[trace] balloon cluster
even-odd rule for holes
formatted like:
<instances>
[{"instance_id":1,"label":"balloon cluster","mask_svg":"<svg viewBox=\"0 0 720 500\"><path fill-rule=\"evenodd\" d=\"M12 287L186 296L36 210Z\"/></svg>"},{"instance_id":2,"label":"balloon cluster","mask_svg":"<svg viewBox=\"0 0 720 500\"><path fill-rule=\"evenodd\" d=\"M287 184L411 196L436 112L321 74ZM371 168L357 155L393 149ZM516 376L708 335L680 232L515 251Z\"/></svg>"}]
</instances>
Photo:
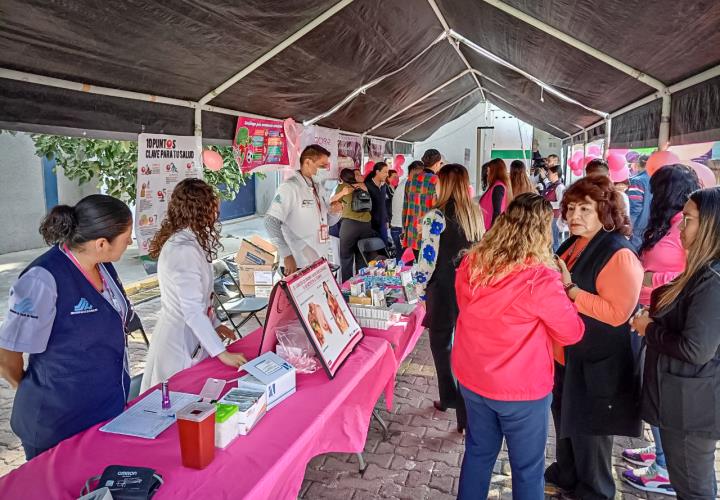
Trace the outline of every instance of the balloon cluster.
<instances>
[{"instance_id":1,"label":"balloon cluster","mask_svg":"<svg viewBox=\"0 0 720 500\"><path fill-rule=\"evenodd\" d=\"M706 188L715 186L717 183L715 175L711 169L702 163L696 162L688 158L681 159L674 152L668 151L655 151L648 159L646 165L646 172L651 176L661 168L667 165L678 164L682 164L687 166L695 171L701 183L702 187ZM693 154L689 149L688 154Z\"/></svg>"}]
</instances>

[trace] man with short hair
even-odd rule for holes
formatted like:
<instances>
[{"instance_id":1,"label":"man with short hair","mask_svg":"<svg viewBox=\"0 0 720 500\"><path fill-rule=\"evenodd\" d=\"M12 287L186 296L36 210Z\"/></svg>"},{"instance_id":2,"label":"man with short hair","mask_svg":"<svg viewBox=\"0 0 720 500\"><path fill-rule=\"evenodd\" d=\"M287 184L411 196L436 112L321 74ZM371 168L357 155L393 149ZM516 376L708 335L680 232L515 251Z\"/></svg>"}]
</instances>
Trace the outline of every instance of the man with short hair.
<instances>
[{"instance_id":1,"label":"man with short hair","mask_svg":"<svg viewBox=\"0 0 720 500\"><path fill-rule=\"evenodd\" d=\"M629 199L630 209L630 216L633 232L631 240L636 249L639 249L643 240L643 235L648 225L652 195L650 187L650 176L646 171L646 163L649 156L644 155L637 157L636 164L636 169L638 173L630 178L627 193Z\"/></svg>"},{"instance_id":2,"label":"man with short hair","mask_svg":"<svg viewBox=\"0 0 720 500\"><path fill-rule=\"evenodd\" d=\"M318 145L310 145L305 148L300 157L300 170L280 185L265 216L265 223L271 242L277 247L285 275L291 274L323 257L327 258L329 249L329 226L334 225L339 219L342 208L339 202L327 204L323 187L313 178L321 168L325 169L329 167L330 152Z\"/></svg>"},{"instance_id":3,"label":"man with short hair","mask_svg":"<svg viewBox=\"0 0 720 500\"><path fill-rule=\"evenodd\" d=\"M561 220L561 204L563 195L566 188L561 179L560 174L561 170L559 164L546 167L549 184L543 191L542 196L551 203L553 210L552 232L553 236L553 251L556 251L560 244L561 239L560 228L557 223Z\"/></svg>"},{"instance_id":4,"label":"man with short hair","mask_svg":"<svg viewBox=\"0 0 720 500\"><path fill-rule=\"evenodd\" d=\"M432 207L435 201L438 178L437 173L443 165L442 157L439 151L435 149L429 149L422 155L423 171L408 181L405 194L403 213L403 225L405 232L402 241L404 248L411 248L414 252L417 260L421 238L421 219Z\"/></svg>"},{"instance_id":5,"label":"man with short hair","mask_svg":"<svg viewBox=\"0 0 720 500\"><path fill-rule=\"evenodd\" d=\"M554 166L558 166L560 164L560 160L558 155L554 154L551 154L547 156L546 162L548 167Z\"/></svg>"}]
</instances>

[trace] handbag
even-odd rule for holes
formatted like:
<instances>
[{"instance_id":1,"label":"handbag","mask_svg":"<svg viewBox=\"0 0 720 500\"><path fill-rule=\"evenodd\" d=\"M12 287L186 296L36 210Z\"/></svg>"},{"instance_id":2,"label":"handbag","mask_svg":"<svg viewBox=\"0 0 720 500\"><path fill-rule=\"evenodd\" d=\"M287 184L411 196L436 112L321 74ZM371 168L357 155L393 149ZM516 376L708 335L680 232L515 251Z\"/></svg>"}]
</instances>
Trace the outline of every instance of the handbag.
<instances>
[{"instance_id":1,"label":"handbag","mask_svg":"<svg viewBox=\"0 0 720 500\"><path fill-rule=\"evenodd\" d=\"M367 191L360 189L355 189L352 194L351 209L355 212L370 212L372 209L372 199L370 195Z\"/></svg>"}]
</instances>

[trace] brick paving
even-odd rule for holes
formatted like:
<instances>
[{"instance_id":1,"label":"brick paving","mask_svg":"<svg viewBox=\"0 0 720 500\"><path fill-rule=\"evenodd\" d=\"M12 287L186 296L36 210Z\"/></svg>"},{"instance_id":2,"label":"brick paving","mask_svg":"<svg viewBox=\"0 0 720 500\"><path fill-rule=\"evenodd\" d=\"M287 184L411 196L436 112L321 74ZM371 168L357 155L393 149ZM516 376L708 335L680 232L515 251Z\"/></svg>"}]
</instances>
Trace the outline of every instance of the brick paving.
<instances>
[{"instance_id":1,"label":"brick paving","mask_svg":"<svg viewBox=\"0 0 720 500\"><path fill-rule=\"evenodd\" d=\"M454 409L444 413L434 410L432 403L438 396L434 378L434 369L427 336L423 334L415 350L401 366L396 385L393 412L386 412L384 401L380 400L376 408L389 426L390 434L385 441L378 422L372 421L363 455L368 467L361 475L358 470L358 460L353 454L332 453L315 457L308 465L299 496L304 499L324 499L361 500L378 498L397 499L453 499L457 493L460 468L464 447L464 437L456 432ZM0 381L0 475L4 475L24 463L24 455L19 441L10 430L9 421L14 393L4 381ZM512 497L510 470L507 451L503 444L495 469L489 499L508 499ZM141 373L144 367L147 350L139 334L129 340L132 374ZM149 335L155 325L159 303L157 299L137 306L137 310ZM616 438L614 453L615 472L619 477L625 465L619 457L623 448L647 445L647 441L625 438ZM637 499L665 499L669 497L640 492L618 480L618 498ZM548 463L552 462L553 452L552 428L546 455ZM246 332L254 329L254 324L243 328ZM716 469L720 472L720 461L716 461Z\"/></svg>"}]
</instances>

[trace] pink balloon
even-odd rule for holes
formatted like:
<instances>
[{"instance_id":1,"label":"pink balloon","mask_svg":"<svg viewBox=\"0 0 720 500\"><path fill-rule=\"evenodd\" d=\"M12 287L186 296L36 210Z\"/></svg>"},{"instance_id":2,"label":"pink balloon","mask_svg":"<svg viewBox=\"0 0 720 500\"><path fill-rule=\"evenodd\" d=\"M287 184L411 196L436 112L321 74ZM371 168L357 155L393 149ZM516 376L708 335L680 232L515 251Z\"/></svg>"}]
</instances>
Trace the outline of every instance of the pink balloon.
<instances>
[{"instance_id":1,"label":"pink balloon","mask_svg":"<svg viewBox=\"0 0 720 500\"><path fill-rule=\"evenodd\" d=\"M599 156L593 155L589 155L584 158L582 163L583 167L587 166L588 163L592 160L599 158Z\"/></svg>"},{"instance_id":2,"label":"pink balloon","mask_svg":"<svg viewBox=\"0 0 720 500\"><path fill-rule=\"evenodd\" d=\"M611 148L613 149L609 149L608 152L609 155L614 154L618 154L623 156L623 157L631 150L627 149L621 149Z\"/></svg>"},{"instance_id":3,"label":"pink balloon","mask_svg":"<svg viewBox=\"0 0 720 500\"><path fill-rule=\"evenodd\" d=\"M369 160L365 165L363 171L363 175L366 175L371 172L373 167L376 162L372 160Z\"/></svg>"},{"instance_id":4,"label":"pink balloon","mask_svg":"<svg viewBox=\"0 0 720 500\"><path fill-rule=\"evenodd\" d=\"M611 169L609 173L611 179L614 183L623 182L628 180L630 176L630 170L627 165L623 164L619 169Z\"/></svg>"},{"instance_id":5,"label":"pink balloon","mask_svg":"<svg viewBox=\"0 0 720 500\"><path fill-rule=\"evenodd\" d=\"M573 172L576 170L580 169L581 171L582 167L580 163L582 158L571 158L568 162L568 164Z\"/></svg>"},{"instance_id":6,"label":"pink balloon","mask_svg":"<svg viewBox=\"0 0 720 500\"><path fill-rule=\"evenodd\" d=\"M401 257L402 262L407 265L411 263L415 260L415 256L411 248L407 248L404 252Z\"/></svg>"},{"instance_id":7,"label":"pink balloon","mask_svg":"<svg viewBox=\"0 0 720 500\"><path fill-rule=\"evenodd\" d=\"M472 199L475 195L475 190L473 186L471 185L468 186L469 190L469 197Z\"/></svg>"},{"instance_id":8,"label":"pink balloon","mask_svg":"<svg viewBox=\"0 0 720 500\"><path fill-rule=\"evenodd\" d=\"M700 180L702 187L706 188L713 187L717 185L717 180L713 171L708 167L698 162L689 161L684 163L696 172Z\"/></svg>"},{"instance_id":9,"label":"pink balloon","mask_svg":"<svg viewBox=\"0 0 720 500\"><path fill-rule=\"evenodd\" d=\"M573 168L572 171L572 173L576 176L581 176L583 172L583 170L582 166L578 166L577 168Z\"/></svg>"},{"instance_id":10,"label":"pink balloon","mask_svg":"<svg viewBox=\"0 0 720 500\"><path fill-rule=\"evenodd\" d=\"M571 161L575 160L576 161L581 161L583 156L583 151L581 150L577 150L572 154L570 162Z\"/></svg>"},{"instance_id":11,"label":"pink balloon","mask_svg":"<svg viewBox=\"0 0 720 500\"><path fill-rule=\"evenodd\" d=\"M608 166L609 164L610 171L619 171L626 167L626 161L624 155L617 153L613 153L608 156L607 160Z\"/></svg>"},{"instance_id":12,"label":"pink balloon","mask_svg":"<svg viewBox=\"0 0 720 500\"><path fill-rule=\"evenodd\" d=\"M213 150L203 150L202 155L203 163L205 167L212 171L220 171L223 167L223 160L220 154Z\"/></svg>"},{"instance_id":13,"label":"pink balloon","mask_svg":"<svg viewBox=\"0 0 720 500\"><path fill-rule=\"evenodd\" d=\"M655 151L648 159L646 165L646 170L651 177L659 168L660 168L666 165L670 165L680 163L679 157L673 153L669 151Z\"/></svg>"},{"instance_id":14,"label":"pink balloon","mask_svg":"<svg viewBox=\"0 0 720 500\"><path fill-rule=\"evenodd\" d=\"M405 159L404 155L400 154L399 154L394 157L393 163L393 167L392 168L398 172L399 176L402 176L402 167L405 163Z\"/></svg>"},{"instance_id":15,"label":"pink balloon","mask_svg":"<svg viewBox=\"0 0 720 500\"><path fill-rule=\"evenodd\" d=\"M599 157L602 153L602 149L597 145L592 145L587 148L587 154L590 155L594 155Z\"/></svg>"},{"instance_id":16,"label":"pink balloon","mask_svg":"<svg viewBox=\"0 0 720 500\"><path fill-rule=\"evenodd\" d=\"M676 154L681 160L691 160L702 156L712 149L714 142L708 142L706 143L688 144L686 145L672 146L668 149Z\"/></svg>"}]
</instances>

